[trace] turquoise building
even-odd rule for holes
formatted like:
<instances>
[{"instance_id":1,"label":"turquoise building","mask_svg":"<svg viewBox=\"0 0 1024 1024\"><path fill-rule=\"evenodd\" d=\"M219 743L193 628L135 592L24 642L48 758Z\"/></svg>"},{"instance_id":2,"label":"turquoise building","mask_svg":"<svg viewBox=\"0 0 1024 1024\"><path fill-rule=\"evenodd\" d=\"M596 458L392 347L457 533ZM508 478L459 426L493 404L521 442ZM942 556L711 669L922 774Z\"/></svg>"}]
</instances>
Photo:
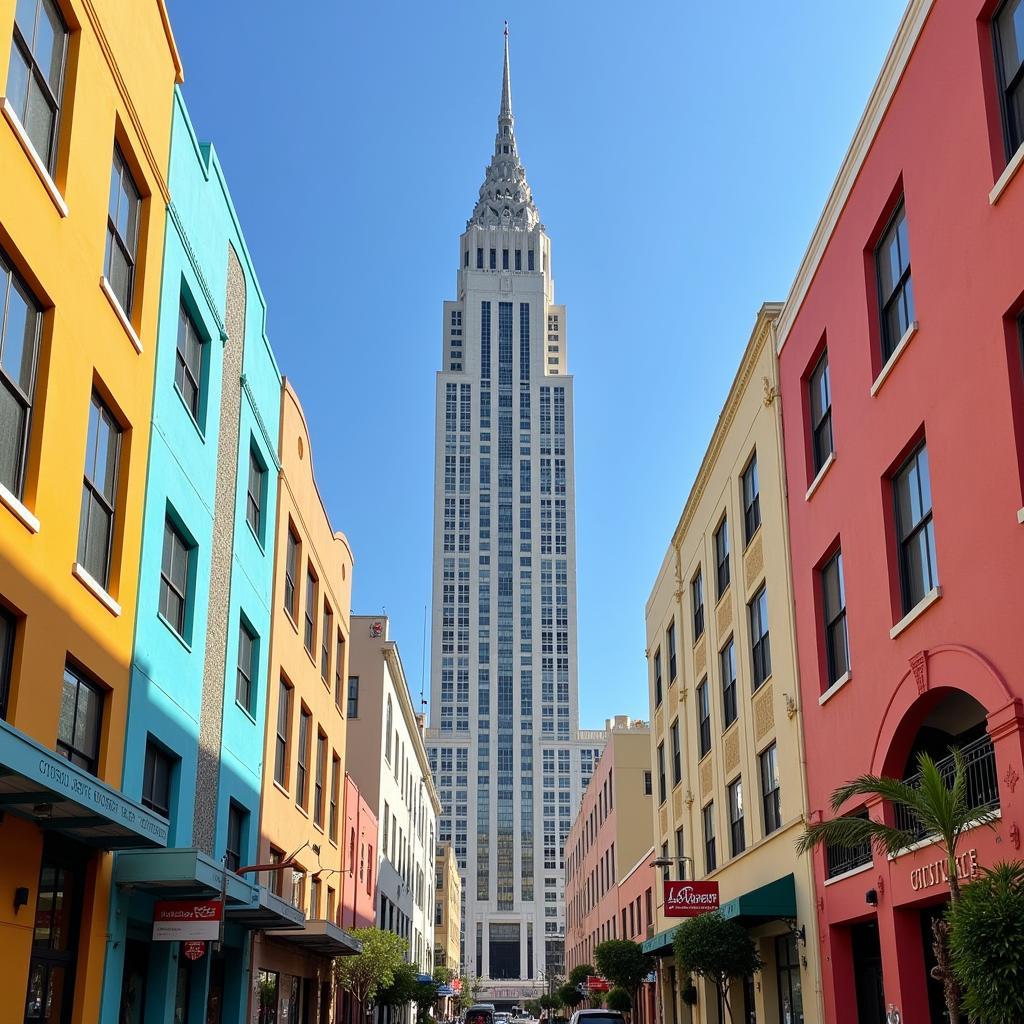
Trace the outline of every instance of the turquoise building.
<instances>
[{"instance_id":1,"label":"turquoise building","mask_svg":"<svg viewBox=\"0 0 1024 1024\"><path fill-rule=\"evenodd\" d=\"M303 915L259 885L256 873L238 873L256 860L264 738L277 488L281 377L265 333L265 304L214 147L197 141L180 90L175 92L169 178L171 194L163 266L153 410L123 784L123 792L169 820L168 848L115 854L102 1015L103 1024L232 1024L245 1020L252 986L250 963L252 930L301 927ZM182 943L152 938L156 900L216 900L224 898L223 925L194 961Z\"/></svg>"}]
</instances>

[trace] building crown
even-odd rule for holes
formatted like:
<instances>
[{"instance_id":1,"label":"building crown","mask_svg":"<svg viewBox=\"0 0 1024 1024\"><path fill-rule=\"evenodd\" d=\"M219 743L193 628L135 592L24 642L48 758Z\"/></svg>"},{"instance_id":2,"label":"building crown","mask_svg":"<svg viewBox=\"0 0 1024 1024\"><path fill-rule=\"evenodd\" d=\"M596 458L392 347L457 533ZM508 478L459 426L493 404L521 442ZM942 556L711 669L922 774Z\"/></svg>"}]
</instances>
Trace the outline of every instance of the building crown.
<instances>
[{"instance_id":1,"label":"building crown","mask_svg":"<svg viewBox=\"0 0 1024 1024\"><path fill-rule=\"evenodd\" d=\"M501 226L530 230L539 224L540 220L526 176L526 172L519 158L514 131L514 119L511 102L508 25L506 21L504 32L504 60L501 96L494 153L485 173L485 180L479 191L479 197L468 225Z\"/></svg>"}]
</instances>

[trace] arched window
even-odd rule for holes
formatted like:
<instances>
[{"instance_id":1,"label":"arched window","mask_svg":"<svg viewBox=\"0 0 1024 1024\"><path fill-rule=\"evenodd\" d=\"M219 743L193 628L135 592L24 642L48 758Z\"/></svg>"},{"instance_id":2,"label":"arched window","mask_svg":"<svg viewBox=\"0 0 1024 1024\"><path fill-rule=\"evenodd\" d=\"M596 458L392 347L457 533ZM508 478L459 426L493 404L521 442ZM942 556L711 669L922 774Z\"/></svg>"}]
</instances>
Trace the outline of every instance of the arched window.
<instances>
[{"instance_id":1,"label":"arched window","mask_svg":"<svg viewBox=\"0 0 1024 1024\"><path fill-rule=\"evenodd\" d=\"M385 756L386 760L390 765L391 759L391 743L392 721L392 701L390 695L387 701L385 739Z\"/></svg>"}]
</instances>

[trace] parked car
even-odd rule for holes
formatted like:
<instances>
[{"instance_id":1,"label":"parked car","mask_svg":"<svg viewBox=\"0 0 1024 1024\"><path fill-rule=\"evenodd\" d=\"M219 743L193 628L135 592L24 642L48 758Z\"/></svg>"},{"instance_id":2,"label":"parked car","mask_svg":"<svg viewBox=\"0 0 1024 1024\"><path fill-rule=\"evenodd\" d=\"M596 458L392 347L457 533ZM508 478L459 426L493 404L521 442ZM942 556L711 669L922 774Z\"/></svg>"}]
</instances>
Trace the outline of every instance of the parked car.
<instances>
[{"instance_id":1,"label":"parked car","mask_svg":"<svg viewBox=\"0 0 1024 1024\"><path fill-rule=\"evenodd\" d=\"M475 1004L466 1011L465 1024L496 1024L493 1004Z\"/></svg>"},{"instance_id":2,"label":"parked car","mask_svg":"<svg viewBox=\"0 0 1024 1024\"><path fill-rule=\"evenodd\" d=\"M621 1012L604 1009L582 1009L574 1012L570 1020L570 1024L625 1024L624 1018Z\"/></svg>"}]
</instances>

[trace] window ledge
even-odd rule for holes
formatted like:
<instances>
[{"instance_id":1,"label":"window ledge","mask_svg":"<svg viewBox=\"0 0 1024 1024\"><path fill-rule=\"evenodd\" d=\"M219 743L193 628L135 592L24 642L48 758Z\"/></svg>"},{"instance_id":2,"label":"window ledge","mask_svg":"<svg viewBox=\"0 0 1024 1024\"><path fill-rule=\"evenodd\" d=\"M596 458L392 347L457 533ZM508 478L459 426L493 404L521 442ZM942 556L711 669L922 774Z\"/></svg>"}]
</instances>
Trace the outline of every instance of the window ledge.
<instances>
[{"instance_id":1,"label":"window ledge","mask_svg":"<svg viewBox=\"0 0 1024 1024\"><path fill-rule=\"evenodd\" d=\"M179 388L174 383L173 388L179 399L186 414L193 425L203 443L206 441L205 434L197 419L193 414Z\"/></svg>"},{"instance_id":2,"label":"window ledge","mask_svg":"<svg viewBox=\"0 0 1024 1024\"><path fill-rule=\"evenodd\" d=\"M1017 520L1018 524L1024 524L1024 508L1020 508L1017 513ZM0 500L2 500L2 495L0 495Z\"/></svg>"},{"instance_id":3,"label":"window ledge","mask_svg":"<svg viewBox=\"0 0 1024 1024\"><path fill-rule=\"evenodd\" d=\"M1013 155L991 190L988 197L990 205L996 205L1024 162L1024 144L1021 144Z\"/></svg>"},{"instance_id":4,"label":"window ledge","mask_svg":"<svg viewBox=\"0 0 1024 1024\"><path fill-rule=\"evenodd\" d=\"M22 124L9 100L5 96L0 98L0 109L12 129L61 217L66 218L69 213L68 206L61 193L36 151Z\"/></svg>"},{"instance_id":5,"label":"window ledge","mask_svg":"<svg viewBox=\"0 0 1024 1024\"><path fill-rule=\"evenodd\" d=\"M122 610L120 605L106 590L77 560L72 566L72 575L76 578L116 617L120 616Z\"/></svg>"},{"instance_id":6,"label":"window ledge","mask_svg":"<svg viewBox=\"0 0 1024 1024\"><path fill-rule=\"evenodd\" d=\"M143 351L143 346L129 318L121 306L105 276L100 277L100 287L110 304L133 346L140 355Z\"/></svg>"},{"instance_id":7,"label":"window ledge","mask_svg":"<svg viewBox=\"0 0 1024 1024\"><path fill-rule=\"evenodd\" d=\"M275 780L273 780L273 785L276 790L280 793L286 797L290 798L290 794L289 790L284 787L279 783Z\"/></svg>"},{"instance_id":8,"label":"window ledge","mask_svg":"<svg viewBox=\"0 0 1024 1024\"><path fill-rule=\"evenodd\" d=\"M252 537L253 537L261 552L265 552L265 547L264 543L253 528L247 517L246 519L246 524Z\"/></svg>"},{"instance_id":9,"label":"window ledge","mask_svg":"<svg viewBox=\"0 0 1024 1024\"><path fill-rule=\"evenodd\" d=\"M870 389L870 393L872 397L876 396L915 335L919 328L919 322L915 320L909 326L880 372Z\"/></svg>"},{"instance_id":10,"label":"window ledge","mask_svg":"<svg viewBox=\"0 0 1024 1024\"><path fill-rule=\"evenodd\" d=\"M824 881L824 886L829 886L871 870L874 866L873 859L867 863L856 867L835 876Z\"/></svg>"},{"instance_id":11,"label":"window ledge","mask_svg":"<svg viewBox=\"0 0 1024 1024\"><path fill-rule=\"evenodd\" d=\"M819 696L818 701L819 705L823 705L834 696L841 689L851 681L852 673L848 670L832 684Z\"/></svg>"},{"instance_id":12,"label":"window ledge","mask_svg":"<svg viewBox=\"0 0 1024 1024\"><path fill-rule=\"evenodd\" d=\"M942 587L936 586L931 590L900 620L890 630L890 638L894 639L899 635L917 619L929 608L942 597Z\"/></svg>"},{"instance_id":13,"label":"window ledge","mask_svg":"<svg viewBox=\"0 0 1024 1024\"><path fill-rule=\"evenodd\" d=\"M181 635L175 627L165 615L158 611L157 615L159 620L171 633L187 652L192 653L192 648L188 641Z\"/></svg>"},{"instance_id":14,"label":"window ledge","mask_svg":"<svg viewBox=\"0 0 1024 1024\"><path fill-rule=\"evenodd\" d=\"M820 485L825 476L835 461L835 454L833 450L828 456L808 488L805 495L805 501L809 501Z\"/></svg>"},{"instance_id":15,"label":"window ledge","mask_svg":"<svg viewBox=\"0 0 1024 1024\"><path fill-rule=\"evenodd\" d=\"M40 529L40 521L8 488L0 483L0 502L33 534L38 533Z\"/></svg>"},{"instance_id":16,"label":"window ledge","mask_svg":"<svg viewBox=\"0 0 1024 1024\"><path fill-rule=\"evenodd\" d=\"M256 721L255 717L241 702L236 699L235 702L236 707L240 710L243 715L247 718L255 725Z\"/></svg>"}]
</instances>

